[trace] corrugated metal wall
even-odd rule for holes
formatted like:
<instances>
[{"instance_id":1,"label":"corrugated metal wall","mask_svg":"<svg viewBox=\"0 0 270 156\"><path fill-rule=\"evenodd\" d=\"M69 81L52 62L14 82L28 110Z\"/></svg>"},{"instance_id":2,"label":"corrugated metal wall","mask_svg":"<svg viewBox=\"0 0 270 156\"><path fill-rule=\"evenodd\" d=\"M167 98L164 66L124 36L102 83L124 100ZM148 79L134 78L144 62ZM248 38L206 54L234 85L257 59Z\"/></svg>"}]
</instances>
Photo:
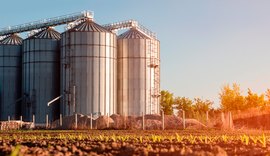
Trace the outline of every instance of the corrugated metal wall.
<instances>
[{"instance_id":1,"label":"corrugated metal wall","mask_svg":"<svg viewBox=\"0 0 270 156\"><path fill-rule=\"evenodd\" d=\"M159 42L150 38L143 34L139 31L135 29L131 29L118 37L118 55L117 62L118 60L117 78L118 90L117 88L118 100L118 113L126 115L141 115L142 113L149 114L159 114L159 101L158 97L159 91L159 71L156 70L159 69ZM158 66L153 66L155 64Z\"/></svg>"},{"instance_id":2,"label":"corrugated metal wall","mask_svg":"<svg viewBox=\"0 0 270 156\"><path fill-rule=\"evenodd\" d=\"M20 113L20 103L15 101L17 101L20 97L21 91L21 54L22 56L21 47L21 41L23 40L16 35L11 35L11 36L3 40L3 43L0 43L0 119L3 120L8 120L8 115L12 119L18 119L18 117Z\"/></svg>"},{"instance_id":3,"label":"corrugated metal wall","mask_svg":"<svg viewBox=\"0 0 270 156\"><path fill-rule=\"evenodd\" d=\"M87 20L73 29L63 33L62 36L61 49L61 92L64 96L61 103L61 111L65 116L73 114L74 112L89 115L92 113L96 115L112 114L116 112L116 35L108 31L102 27L89 20Z\"/></svg>"},{"instance_id":4,"label":"corrugated metal wall","mask_svg":"<svg viewBox=\"0 0 270 156\"><path fill-rule=\"evenodd\" d=\"M45 34L41 36L37 36L45 31L52 31L50 30L43 30L43 31L23 41L23 95L24 97L23 114L24 119L31 121L32 119L32 115L35 114L35 118L37 123L45 123L46 115L47 114L49 115L49 119L53 120L58 117L59 113L59 102L54 103L49 108L46 103L60 95L60 50L59 46L60 42L60 35L58 32L58 37L49 36ZM53 33L57 35L54 31Z\"/></svg>"}]
</instances>

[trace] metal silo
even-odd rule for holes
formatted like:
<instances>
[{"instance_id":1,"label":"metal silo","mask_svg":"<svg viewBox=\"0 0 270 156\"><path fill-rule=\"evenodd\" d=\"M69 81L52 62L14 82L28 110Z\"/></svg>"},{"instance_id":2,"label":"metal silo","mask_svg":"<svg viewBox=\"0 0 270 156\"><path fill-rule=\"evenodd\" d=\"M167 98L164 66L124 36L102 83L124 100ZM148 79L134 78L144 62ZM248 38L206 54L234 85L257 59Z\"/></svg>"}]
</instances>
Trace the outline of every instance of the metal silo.
<instances>
[{"instance_id":1,"label":"metal silo","mask_svg":"<svg viewBox=\"0 0 270 156\"><path fill-rule=\"evenodd\" d=\"M54 28L49 27L49 28L44 29L33 35L23 41L23 95L24 99L23 112L23 117L27 120L32 120L32 115L35 114L35 121L38 123L45 123L47 113L49 116L49 120L53 120L58 117L60 107L59 102L56 102L50 106L46 106L48 102L56 97L60 95L60 46L59 48L60 40L60 34L53 29Z\"/></svg>"},{"instance_id":2,"label":"metal silo","mask_svg":"<svg viewBox=\"0 0 270 156\"><path fill-rule=\"evenodd\" d=\"M76 112L86 115L94 114L92 115L99 115L112 114L116 112L116 54L116 46L117 42L115 34L107 30L101 26L93 22L92 19L83 19L83 21L78 25L62 34L61 49L61 92L63 96L61 104L61 112L65 115L70 115Z\"/></svg>"},{"instance_id":3,"label":"metal silo","mask_svg":"<svg viewBox=\"0 0 270 156\"><path fill-rule=\"evenodd\" d=\"M21 95L21 61L22 55L21 48L22 40L18 35L14 34L12 34L7 37L1 41L0 46L0 114L1 120L8 120L8 115L12 119L16 119L18 116L20 112L20 104L18 101Z\"/></svg>"},{"instance_id":4,"label":"metal silo","mask_svg":"<svg viewBox=\"0 0 270 156\"><path fill-rule=\"evenodd\" d=\"M141 115L142 113L149 114L159 114L160 110L159 105L159 76L160 78L159 69L160 60L159 51L159 41L155 39L150 37L139 30L135 28L131 28L131 29L124 33L118 36L117 47L118 45L117 58L117 73L118 113L126 115Z\"/></svg>"}]
</instances>

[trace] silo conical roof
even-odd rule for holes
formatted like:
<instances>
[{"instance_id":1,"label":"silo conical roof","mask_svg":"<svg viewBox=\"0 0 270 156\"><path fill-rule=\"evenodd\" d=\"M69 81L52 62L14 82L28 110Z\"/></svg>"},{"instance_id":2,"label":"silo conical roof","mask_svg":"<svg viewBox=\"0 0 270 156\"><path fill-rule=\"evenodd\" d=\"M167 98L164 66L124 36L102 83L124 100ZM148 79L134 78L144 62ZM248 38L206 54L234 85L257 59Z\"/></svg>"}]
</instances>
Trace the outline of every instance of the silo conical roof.
<instances>
[{"instance_id":1,"label":"silo conical roof","mask_svg":"<svg viewBox=\"0 0 270 156\"><path fill-rule=\"evenodd\" d=\"M75 31L90 32L111 32L109 31L105 28L97 24L90 19L87 19L81 23L68 31Z\"/></svg>"},{"instance_id":2,"label":"silo conical roof","mask_svg":"<svg viewBox=\"0 0 270 156\"><path fill-rule=\"evenodd\" d=\"M47 28L35 34L28 38L31 39L35 38L40 39L51 39L60 40L61 36L60 38L60 33L55 30L51 27Z\"/></svg>"},{"instance_id":3,"label":"silo conical roof","mask_svg":"<svg viewBox=\"0 0 270 156\"><path fill-rule=\"evenodd\" d=\"M150 38L138 30L134 28L131 28L131 29L118 36L118 39L150 39Z\"/></svg>"},{"instance_id":4,"label":"silo conical roof","mask_svg":"<svg viewBox=\"0 0 270 156\"><path fill-rule=\"evenodd\" d=\"M12 45L21 45L22 43L22 38L17 35L18 34L11 34L11 35L7 37L1 41L1 44Z\"/></svg>"}]
</instances>

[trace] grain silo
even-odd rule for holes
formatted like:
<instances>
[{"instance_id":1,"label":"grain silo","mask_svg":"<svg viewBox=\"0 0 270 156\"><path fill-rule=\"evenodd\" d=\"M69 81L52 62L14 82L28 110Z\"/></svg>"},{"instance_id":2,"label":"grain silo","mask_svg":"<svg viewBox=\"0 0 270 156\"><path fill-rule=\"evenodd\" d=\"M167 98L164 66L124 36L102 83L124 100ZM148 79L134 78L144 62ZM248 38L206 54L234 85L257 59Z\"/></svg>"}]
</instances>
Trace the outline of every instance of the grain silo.
<instances>
[{"instance_id":1,"label":"grain silo","mask_svg":"<svg viewBox=\"0 0 270 156\"><path fill-rule=\"evenodd\" d=\"M23 114L23 118L27 120L32 120L32 115L35 114L35 121L38 123L45 123L46 115L47 113L49 116L49 120L53 120L58 117L60 106L59 102L56 102L50 106L47 106L47 102L60 95L60 90L60 34L51 27L45 29L44 29L33 35L23 41L23 90L24 104L22 108Z\"/></svg>"},{"instance_id":2,"label":"grain silo","mask_svg":"<svg viewBox=\"0 0 270 156\"><path fill-rule=\"evenodd\" d=\"M159 41L147 35L141 31L135 28L131 28L131 29L124 33L118 36L117 47L118 45L117 58L117 76L118 110L117 110L119 114L128 115L141 115L142 113L149 114L159 114L160 110L159 109L159 66L160 62L159 49Z\"/></svg>"},{"instance_id":3,"label":"grain silo","mask_svg":"<svg viewBox=\"0 0 270 156\"><path fill-rule=\"evenodd\" d=\"M92 115L99 115L112 114L116 112L116 54L116 46L117 42L115 34L107 30L94 22L89 18L85 18L81 23L65 32L61 36L62 40L61 45L61 92L63 96L61 100L61 112L66 116L75 113L80 113L86 115L94 114Z\"/></svg>"},{"instance_id":4,"label":"grain silo","mask_svg":"<svg viewBox=\"0 0 270 156\"><path fill-rule=\"evenodd\" d=\"M18 99L20 98L21 94L21 58L22 54L21 49L22 40L18 35L14 34L12 34L7 37L1 41L0 46L0 114L1 120L8 120L8 116L10 116L10 119L15 119L19 116L20 110L20 104Z\"/></svg>"}]
</instances>

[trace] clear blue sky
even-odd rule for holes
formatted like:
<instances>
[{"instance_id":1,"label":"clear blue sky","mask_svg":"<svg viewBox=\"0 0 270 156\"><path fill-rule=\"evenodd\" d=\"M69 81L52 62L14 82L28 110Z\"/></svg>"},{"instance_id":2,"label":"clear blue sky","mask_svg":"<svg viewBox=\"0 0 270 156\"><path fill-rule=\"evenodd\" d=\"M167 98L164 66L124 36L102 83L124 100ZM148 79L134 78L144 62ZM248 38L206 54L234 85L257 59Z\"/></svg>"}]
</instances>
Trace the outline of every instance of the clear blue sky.
<instances>
[{"instance_id":1,"label":"clear blue sky","mask_svg":"<svg viewBox=\"0 0 270 156\"><path fill-rule=\"evenodd\" d=\"M0 27L5 27L11 25L15 25L45 18L57 16L84 10L89 10L94 11L96 22L103 24L130 19L135 19L153 31L157 33L161 44L161 89L169 90L177 96L184 96L192 98L198 97L215 101L215 106L219 105L218 93L224 84L237 82L241 87L245 95L247 88L251 88L254 92L263 93L270 87L270 0L261 0L257 1L253 0L179 0L138 0L134 1L128 0L49 0L45 1L33 0L18 1L12 0L2 0L0 12Z\"/></svg>"}]
</instances>

